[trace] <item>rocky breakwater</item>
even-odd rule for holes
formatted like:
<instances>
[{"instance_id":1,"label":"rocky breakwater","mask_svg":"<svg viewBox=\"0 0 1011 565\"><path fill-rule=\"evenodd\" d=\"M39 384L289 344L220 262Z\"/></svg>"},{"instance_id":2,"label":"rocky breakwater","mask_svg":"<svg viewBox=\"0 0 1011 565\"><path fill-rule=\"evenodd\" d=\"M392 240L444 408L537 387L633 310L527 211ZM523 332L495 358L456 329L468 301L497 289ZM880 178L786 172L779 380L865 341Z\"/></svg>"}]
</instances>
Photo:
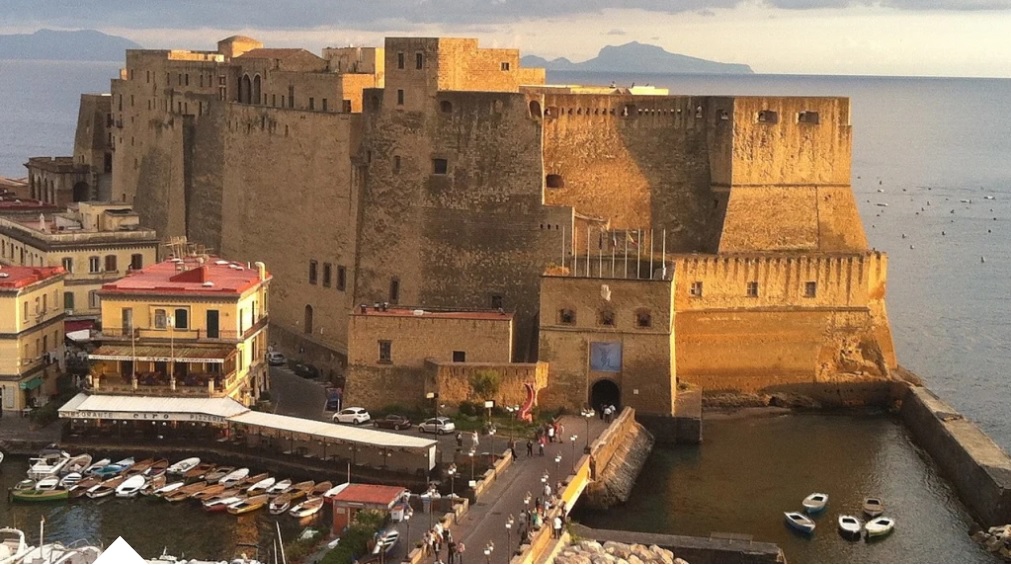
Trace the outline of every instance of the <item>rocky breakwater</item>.
<instances>
[{"instance_id":1,"label":"rocky breakwater","mask_svg":"<svg viewBox=\"0 0 1011 565\"><path fill-rule=\"evenodd\" d=\"M627 501L638 477L650 453L655 442L653 435L634 419L634 414L630 409L626 409L604 434L600 436L591 451L590 468L590 481L581 500L587 507L595 509L607 509L617 504Z\"/></svg>"},{"instance_id":2,"label":"rocky breakwater","mask_svg":"<svg viewBox=\"0 0 1011 565\"><path fill-rule=\"evenodd\" d=\"M556 555L553 562L557 564L642 564L646 563L655 564L671 564L687 562L674 556L673 552L655 545L630 544L608 541L601 543L591 540L583 540L566 546Z\"/></svg>"},{"instance_id":3,"label":"rocky breakwater","mask_svg":"<svg viewBox=\"0 0 1011 565\"><path fill-rule=\"evenodd\" d=\"M983 545L989 552L999 555L1004 559L1011 562L1011 524L1007 525L992 527L985 531L981 530L972 534L972 538Z\"/></svg>"}]
</instances>

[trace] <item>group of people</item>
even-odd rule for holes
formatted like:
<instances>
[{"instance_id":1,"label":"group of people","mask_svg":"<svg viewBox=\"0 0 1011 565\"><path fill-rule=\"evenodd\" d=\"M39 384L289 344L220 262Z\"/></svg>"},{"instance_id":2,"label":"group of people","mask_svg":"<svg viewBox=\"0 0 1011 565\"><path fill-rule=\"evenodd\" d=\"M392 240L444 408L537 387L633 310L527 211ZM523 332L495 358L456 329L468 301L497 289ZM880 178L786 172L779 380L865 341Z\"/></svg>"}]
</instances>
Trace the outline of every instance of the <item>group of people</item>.
<instances>
[{"instance_id":1,"label":"group of people","mask_svg":"<svg viewBox=\"0 0 1011 565\"><path fill-rule=\"evenodd\" d=\"M599 413L600 417L604 422L609 423L612 421L617 412L616 407L612 404L602 404Z\"/></svg>"},{"instance_id":2,"label":"group of people","mask_svg":"<svg viewBox=\"0 0 1011 565\"><path fill-rule=\"evenodd\" d=\"M538 455L543 457L546 444L555 442L564 443L563 439L564 427L560 421L546 423L537 429L532 438L528 439L526 445L526 453L528 457L533 456L534 446L536 445L538 449ZM512 453L514 458L517 456L513 448Z\"/></svg>"},{"instance_id":3,"label":"group of people","mask_svg":"<svg viewBox=\"0 0 1011 565\"><path fill-rule=\"evenodd\" d=\"M462 541L458 542L454 540L452 533L448 528L444 529L441 523L436 523L423 537L422 542L425 554L433 556L435 563L463 563L463 554L466 548ZM446 561L441 561L441 551L444 546L446 549Z\"/></svg>"}]
</instances>

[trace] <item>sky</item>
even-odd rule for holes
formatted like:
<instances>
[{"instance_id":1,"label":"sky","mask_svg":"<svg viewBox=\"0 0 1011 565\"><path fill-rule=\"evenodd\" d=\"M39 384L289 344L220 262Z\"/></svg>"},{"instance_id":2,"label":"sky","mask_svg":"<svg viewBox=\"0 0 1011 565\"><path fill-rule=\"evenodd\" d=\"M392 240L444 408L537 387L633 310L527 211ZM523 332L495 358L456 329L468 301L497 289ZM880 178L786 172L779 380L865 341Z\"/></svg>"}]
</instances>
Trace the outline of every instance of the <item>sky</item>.
<instances>
[{"instance_id":1,"label":"sky","mask_svg":"<svg viewBox=\"0 0 1011 565\"><path fill-rule=\"evenodd\" d=\"M511 47L548 58L563 56L577 62L593 57L601 47L636 41L658 45L669 51L717 61L748 64L758 73L994 77L1011 77L1011 0L376 0L300 0L294 3L275 0L3 0L0 33L26 33L41 29L94 29L129 38L148 48L212 49L217 40L236 33L250 35L273 47L304 47L318 53L323 46L381 45L383 36L448 36L477 37L485 47Z\"/></svg>"}]
</instances>

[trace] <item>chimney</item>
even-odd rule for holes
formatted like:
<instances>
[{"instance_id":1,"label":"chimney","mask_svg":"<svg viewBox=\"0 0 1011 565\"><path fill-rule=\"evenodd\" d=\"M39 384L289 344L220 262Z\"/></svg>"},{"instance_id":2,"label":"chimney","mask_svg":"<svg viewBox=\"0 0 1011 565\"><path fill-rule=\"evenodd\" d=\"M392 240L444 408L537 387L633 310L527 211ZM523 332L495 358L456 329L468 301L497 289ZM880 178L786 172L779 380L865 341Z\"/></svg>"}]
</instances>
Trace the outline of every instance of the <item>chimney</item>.
<instances>
[{"instance_id":1,"label":"chimney","mask_svg":"<svg viewBox=\"0 0 1011 565\"><path fill-rule=\"evenodd\" d=\"M259 281L264 281L266 277L266 271L265 264L259 261L254 263L257 268L258 272L258 277Z\"/></svg>"},{"instance_id":2,"label":"chimney","mask_svg":"<svg viewBox=\"0 0 1011 565\"><path fill-rule=\"evenodd\" d=\"M363 303L363 304L360 305L360 310L361 314L366 314L367 312L367 305Z\"/></svg>"}]
</instances>

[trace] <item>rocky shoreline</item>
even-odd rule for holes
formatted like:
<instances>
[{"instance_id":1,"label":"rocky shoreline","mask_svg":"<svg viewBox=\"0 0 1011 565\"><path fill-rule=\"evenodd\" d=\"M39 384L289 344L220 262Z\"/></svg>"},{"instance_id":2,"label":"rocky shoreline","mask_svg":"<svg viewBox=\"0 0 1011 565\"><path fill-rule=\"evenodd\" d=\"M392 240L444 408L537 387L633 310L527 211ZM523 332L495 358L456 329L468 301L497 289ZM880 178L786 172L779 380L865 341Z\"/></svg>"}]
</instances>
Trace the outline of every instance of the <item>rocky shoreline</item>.
<instances>
[{"instance_id":1,"label":"rocky shoreline","mask_svg":"<svg viewBox=\"0 0 1011 565\"><path fill-rule=\"evenodd\" d=\"M687 562L674 556L673 552L655 545L628 544L606 540L603 544L593 540L580 540L564 547L554 558L554 564L642 564L646 563L655 564L682 564Z\"/></svg>"},{"instance_id":2,"label":"rocky shoreline","mask_svg":"<svg viewBox=\"0 0 1011 565\"><path fill-rule=\"evenodd\" d=\"M1011 524L992 527L985 531L981 530L974 532L971 537L982 545L990 552L1000 556L1007 561L1011 561Z\"/></svg>"}]
</instances>

